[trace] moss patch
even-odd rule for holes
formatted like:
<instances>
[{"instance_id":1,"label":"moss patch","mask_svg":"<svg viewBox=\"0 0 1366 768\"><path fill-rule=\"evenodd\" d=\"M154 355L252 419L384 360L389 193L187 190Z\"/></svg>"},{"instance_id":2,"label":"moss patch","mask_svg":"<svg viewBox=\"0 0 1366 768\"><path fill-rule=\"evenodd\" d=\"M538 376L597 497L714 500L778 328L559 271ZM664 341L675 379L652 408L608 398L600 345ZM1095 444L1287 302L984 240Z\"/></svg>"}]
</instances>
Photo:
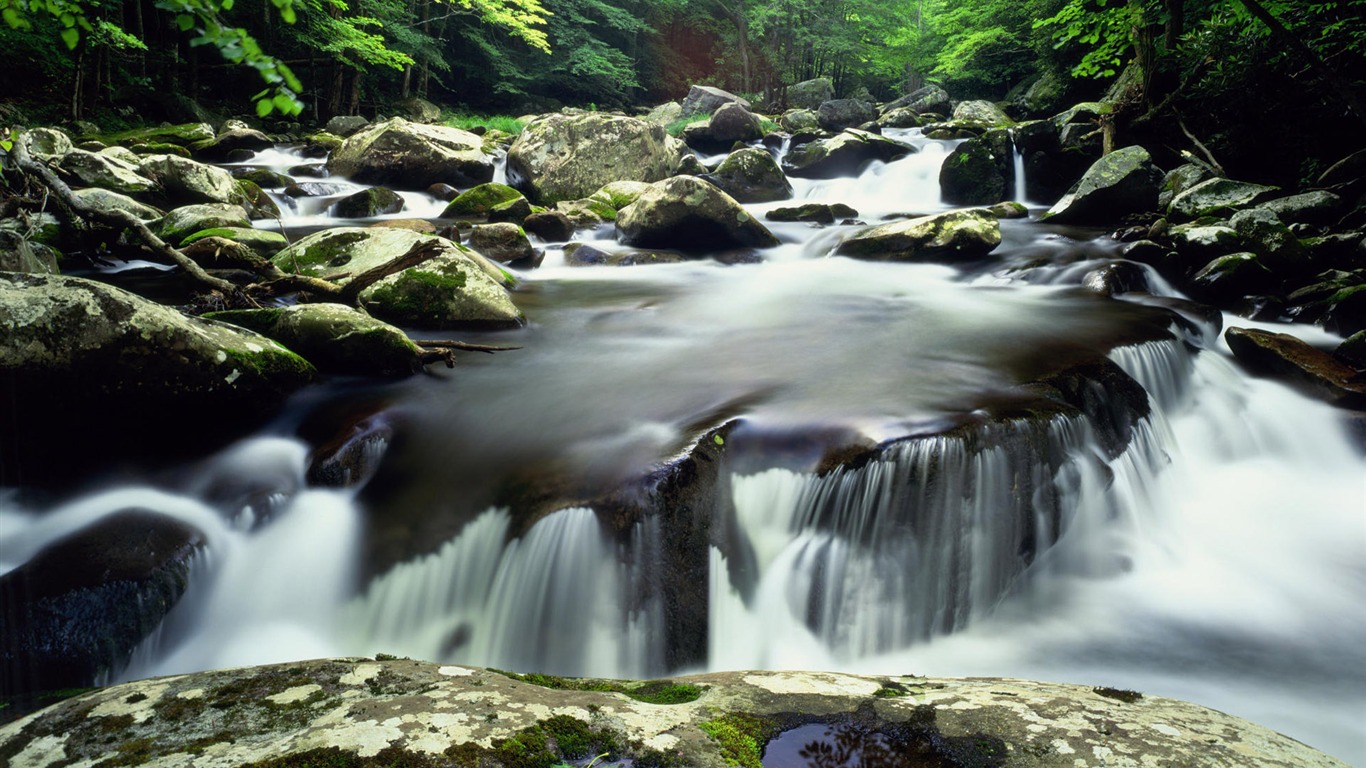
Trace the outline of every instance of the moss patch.
<instances>
[{"instance_id":1,"label":"moss patch","mask_svg":"<svg viewBox=\"0 0 1366 768\"><path fill-rule=\"evenodd\" d=\"M761 758L763 747L778 730L777 725L770 720L745 713L731 712L712 720L700 723L699 727L719 744L722 757L727 764L747 768L762 768Z\"/></svg>"},{"instance_id":2,"label":"moss patch","mask_svg":"<svg viewBox=\"0 0 1366 768\"><path fill-rule=\"evenodd\" d=\"M1119 689L1104 687L1096 687L1091 690L1098 695L1126 703L1134 703L1142 699L1142 694L1131 690Z\"/></svg>"},{"instance_id":3,"label":"moss patch","mask_svg":"<svg viewBox=\"0 0 1366 768\"><path fill-rule=\"evenodd\" d=\"M543 687L561 690L595 691L620 693L638 701L651 704L668 705L688 703L697 700L706 689L702 686L663 680L646 682L592 679L567 678L537 673L521 674L494 669L489 669L512 679Z\"/></svg>"}]
</instances>

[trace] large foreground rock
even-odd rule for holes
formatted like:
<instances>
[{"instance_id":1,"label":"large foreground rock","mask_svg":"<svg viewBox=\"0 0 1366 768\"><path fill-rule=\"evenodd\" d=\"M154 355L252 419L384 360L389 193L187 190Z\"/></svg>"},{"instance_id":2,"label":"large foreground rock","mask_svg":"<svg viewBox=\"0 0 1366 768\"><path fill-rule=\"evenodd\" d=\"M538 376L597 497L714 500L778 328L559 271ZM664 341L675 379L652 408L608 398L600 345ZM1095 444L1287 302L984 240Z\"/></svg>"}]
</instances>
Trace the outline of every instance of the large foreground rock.
<instances>
[{"instance_id":1,"label":"large foreground rock","mask_svg":"<svg viewBox=\"0 0 1366 768\"><path fill-rule=\"evenodd\" d=\"M422 190L437 183L467 186L491 181L494 173L494 157L484 152L482 139L470 132L455 128L413 123L399 117L365 127L349 137L327 162L328 172L362 183L387 185L397 189Z\"/></svg>"},{"instance_id":2,"label":"large foreground rock","mask_svg":"<svg viewBox=\"0 0 1366 768\"><path fill-rule=\"evenodd\" d=\"M741 203L759 203L790 199L793 195L793 189L777 162L766 150L750 147L731 152L714 173L702 176Z\"/></svg>"},{"instance_id":3,"label":"large foreground rock","mask_svg":"<svg viewBox=\"0 0 1366 768\"><path fill-rule=\"evenodd\" d=\"M1253 372L1280 379L1309 395L1338 406L1352 408L1366 408L1366 376L1327 353L1319 350L1293 336L1254 329L1231 327L1225 333L1225 339L1237 359Z\"/></svg>"},{"instance_id":4,"label":"large foreground rock","mask_svg":"<svg viewBox=\"0 0 1366 768\"><path fill-rule=\"evenodd\" d=\"M620 238L626 244L646 248L663 247L691 251L700 251L770 247L778 244L777 238L761 223L755 219L731 197L712 185L695 177L679 176L651 185L636 202L621 210L616 222Z\"/></svg>"},{"instance_id":5,"label":"large foreground rock","mask_svg":"<svg viewBox=\"0 0 1366 768\"><path fill-rule=\"evenodd\" d=\"M420 351L414 342L399 329L345 305L330 303L318 303L276 308L241 310L213 313L211 318L250 329L274 339L305 356L322 371L340 374L361 375L406 376L421 370Z\"/></svg>"},{"instance_id":6,"label":"large foreground rock","mask_svg":"<svg viewBox=\"0 0 1366 768\"><path fill-rule=\"evenodd\" d=\"M57 763L90 764L113 755L135 754L149 765L212 768L247 765L436 766L550 766L567 762L578 764L606 752L608 761L632 760L635 766L758 767L761 755L791 754L793 766L806 764L796 753L811 743L818 754L857 749L867 765L1075 768L1126 765L1197 765L1203 768L1344 768L1345 764L1287 737L1242 719L1182 701L1104 688L995 678L956 679L801 672L723 672L652 682L574 680L413 661L348 658L199 673L130 683L85 694L0 727L0 752L17 768Z\"/></svg>"},{"instance_id":7,"label":"large foreground rock","mask_svg":"<svg viewBox=\"0 0 1366 768\"><path fill-rule=\"evenodd\" d=\"M995 217L979 209L950 212L900 221L873 227L841 243L836 254L867 260L924 261L960 261L976 259L986 255L1001 242L999 223Z\"/></svg>"},{"instance_id":8,"label":"large foreground rock","mask_svg":"<svg viewBox=\"0 0 1366 768\"><path fill-rule=\"evenodd\" d=\"M575 115L555 115L535 121L526 127L509 149L507 167L509 182L533 201L545 205L587 197L608 183L621 180L655 182L670 177L678 166L682 144L669 136L662 126L635 118L592 113Z\"/></svg>"},{"instance_id":9,"label":"large foreground rock","mask_svg":"<svg viewBox=\"0 0 1366 768\"><path fill-rule=\"evenodd\" d=\"M0 326L8 329L0 339L0 400L12 404L0 413L0 473L7 482L20 477L48 478L86 457L117 451L120 456L183 456L188 441L211 450L213 439L250 429L255 422L273 412L287 395L313 378L314 368L302 358L263 336L220 323L190 317L117 288L82 278L6 273L0 274Z\"/></svg>"}]
</instances>

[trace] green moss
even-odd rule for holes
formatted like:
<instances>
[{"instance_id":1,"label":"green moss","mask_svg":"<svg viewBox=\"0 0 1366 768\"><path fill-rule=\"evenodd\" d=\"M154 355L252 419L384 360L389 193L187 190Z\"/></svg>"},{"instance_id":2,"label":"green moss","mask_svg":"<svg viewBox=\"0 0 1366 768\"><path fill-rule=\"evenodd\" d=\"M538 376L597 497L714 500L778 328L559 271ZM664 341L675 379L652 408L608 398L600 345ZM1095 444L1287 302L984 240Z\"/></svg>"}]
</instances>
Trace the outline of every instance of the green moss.
<instances>
[{"instance_id":1,"label":"green moss","mask_svg":"<svg viewBox=\"0 0 1366 768\"><path fill-rule=\"evenodd\" d=\"M282 308L262 308L249 310L231 310L206 313L200 317L234 325L267 335L286 311Z\"/></svg>"},{"instance_id":2,"label":"green moss","mask_svg":"<svg viewBox=\"0 0 1366 768\"><path fill-rule=\"evenodd\" d=\"M710 119L710 115L706 114L701 114L688 117L682 117L671 122L666 128L667 133L675 138L679 137L688 126L694 124L706 121Z\"/></svg>"},{"instance_id":3,"label":"green moss","mask_svg":"<svg viewBox=\"0 0 1366 768\"><path fill-rule=\"evenodd\" d=\"M579 678L567 678L537 673L521 674L494 669L489 670L510 678L543 687L561 690L594 691L620 693L643 703L666 705L687 703L697 700L706 689L702 686L665 680L641 682Z\"/></svg>"},{"instance_id":4,"label":"green moss","mask_svg":"<svg viewBox=\"0 0 1366 768\"><path fill-rule=\"evenodd\" d=\"M507 185L489 182L474 187L460 194L443 210L442 217L485 216L496 207L515 201L523 196L519 191Z\"/></svg>"},{"instance_id":5,"label":"green moss","mask_svg":"<svg viewBox=\"0 0 1366 768\"><path fill-rule=\"evenodd\" d=\"M446 315L445 306L466 284L466 275L458 269L442 270L438 272L419 268L403 271L392 281L386 281L372 289L367 300L383 306L387 315L403 322L436 322Z\"/></svg>"},{"instance_id":6,"label":"green moss","mask_svg":"<svg viewBox=\"0 0 1366 768\"><path fill-rule=\"evenodd\" d=\"M697 700L705 690L699 685L681 683L673 683L666 681L658 681L644 685L637 689L624 691L627 695L636 700L651 704L670 705L687 703Z\"/></svg>"},{"instance_id":7,"label":"green moss","mask_svg":"<svg viewBox=\"0 0 1366 768\"><path fill-rule=\"evenodd\" d=\"M733 712L699 724L700 728L719 744L721 755L727 764L747 768L762 768L761 759L762 749L776 729L771 721L745 713Z\"/></svg>"},{"instance_id":8,"label":"green moss","mask_svg":"<svg viewBox=\"0 0 1366 768\"><path fill-rule=\"evenodd\" d=\"M910 691L900 684L893 682L886 682L877 690L872 695L879 698L897 698L910 695Z\"/></svg>"},{"instance_id":9,"label":"green moss","mask_svg":"<svg viewBox=\"0 0 1366 768\"><path fill-rule=\"evenodd\" d=\"M299 253L277 256L274 260L275 265L284 271L303 273L320 271L326 268L340 268L350 261L351 257L346 251L347 247L367 240L372 234L361 231L342 231L320 238Z\"/></svg>"},{"instance_id":10,"label":"green moss","mask_svg":"<svg viewBox=\"0 0 1366 768\"><path fill-rule=\"evenodd\" d=\"M310 750L306 752L260 761L242 766L242 768L443 768L450 765L449 761L433 755L410 752L394 747L389 747L370 757L364 757L332 747ZM475 765L475 763L464 763L464 765Z\"/></svg>"},{"instance_id":11,"label":"green moss","mask_svg":"<svg viewBox=\"0 0 1366 768\"><path fill-rule=\"evenodd\" d=\"M523 122L512 116L504 115L478 115L466 113L452 113L444 117L443 124L452 127L469 130L481 127L515 136L521 132L525 126Z\"/></svg>"},{"instance_id":12,"label":"green moss","mask_svg":"<svg viewBox=\"0 0 1366 768\"><path fill-rule=\"evenodd\" d=\"M1104 687L1096 687L1092 689L1094 693L1104 697L1114 699L1126 703L1134 703L1138 701L1142 698L1142 694L1131 690L1119 689Z\"/></svg>"},{"instance_id":13,"label":"green moss","mask_svg":"<svg viewBox=\"0 0 1366 768\"><path fill-rule=\"evenodd\" d=\"M142 143L146 144L169 143L184 146L201 140L215 138L211 126L200 123L191 123L169 126L159 126L140 128L113 133L100 137L100 140L109 145L120 144L124 145Z\"/></svg>"}]
</instances>

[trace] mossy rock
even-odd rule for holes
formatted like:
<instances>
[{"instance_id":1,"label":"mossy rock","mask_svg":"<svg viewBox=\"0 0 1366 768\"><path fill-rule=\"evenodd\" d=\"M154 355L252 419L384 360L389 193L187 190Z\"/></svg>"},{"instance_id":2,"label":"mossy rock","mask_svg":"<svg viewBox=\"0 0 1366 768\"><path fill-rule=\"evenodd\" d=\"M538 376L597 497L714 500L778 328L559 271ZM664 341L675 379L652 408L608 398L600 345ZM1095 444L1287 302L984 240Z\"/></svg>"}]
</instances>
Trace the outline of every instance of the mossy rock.
<instances>
[{"instance_id":1,"label":"mossy rock","mask_svg":"<svg viewBox=\"0 0 1366 768\"><path fill-rule=\"evenodd\" d=\"M405 204L404 199L394 191L384 187L371 187L349 195L337 201L331 208L332 215L341 218L368 218L403 211Z\"/></svg>"},{"instance_id":2,"label":"mossy rock","mask_svg":"<svg viewBox=\"0 0 1366 768\"><path fill-rule=\"evenodd\" d=\"M268 169L258 168L240 168L232 170L232 175L239 180L251 181L263 189L281 189L293 183L294 179L286 175Z\"/></svg>"},{"instance_id":3,"label":"mossy rock","mask_svg":"<svg viewBox=\"0 0 1366 768\"><path fill-rule=\"evenodd\" d=\"M441 213L441 218L468 218L485 217L496 207L525 197L521 192L507 185L491 182L475 186L456 197Z\"/></svg>"},{"instance_id":4,"label":"mossy rock","mask_svg":"<svg viewBox=\"0 0 1366 768\"><path fill-rule=\"evenodd\" d=\"M275 340L304 356L322 372L347 375L407 376L421 369L420 350L403 331L355 309L340 304L320 303L268 309L226 311L205 315L210 318L250 329Z\"/></svg>"},{"instance_id":5,"label":"mossy rock","mask_svg":"<svg viewBox=\"0 0 1366 768\"><path fill-rule=\"evenodd\" d=\"M384 279L361 293L361 303L378 317L401 326L434 329L508 329L525 325L525 317L502 286L490 278L461 250L437 257Z\"/></svg>"},{"instance_id":6,"label":"mossy rock","mask_svg":"<svg viewBox=\"0 0 1366 768\"><path fill-rule=\"evenodd\" d=\"M605 185L586 199L602 201L618 211L635 202L645 191L649 186L646 182L623 180L625 181L615 181Z\"/></svg>"},{"instance_id":7,"label":"mossy rock","mask_svg":"<svg viewBox=\"0 0 1366 768\"><path fill-rule=\"evenodd\" d=\"M104 135L98 138L107 144L120 144L126 146L137 144L153 144L160 143L186 147L198 141L215 138L216 133L208 123L189 123L176 125L140 128Z\"/></svg>"},{"instance_id":8,"label":"mossy rock","mask_svg":"<svg viewBox=\"0 0 1366 768\"><path fill-rule=\"evenodd\" d=\"M873 227L841 243L836 254L868 260L955 262L981 258L1001 243L999 222L983 209L970 209L916 218Z\"/></svg>"},{"instance_id":9,"label":"mossy rock","mask_svg":"<svg viewBox=\"0 0 1366 768\"><path fill-rule=\"evenodd\" d=\"M209 237L219 237L234 241L248 246L261 255L268 258L276 254L290 244L285 237L277 232L246 227L216 227L198 231L184 238L181 242L181 246L188 246L199 240Z\"/></svg>"},{"instance_id":10,"label":"mossy rock","mask_svg":"<svg viewBox=\"0 0 1366 768\"><path fill-rule=\"evenodd\" d=\"M209 203L184 206L168 212L161 222L158 233L165 242L181 245L192 234L206 230L227 227L249 229L251 225L246 210L240 206L224 203Z\"/></svg>"},{"instance_id":11,"label":"mossy rock","mask_svg":"<svg viewBox=\"0 0 1366 768\"><path fill-rule=\"evenodd\" d=\"M961 142L945 159L940 169L939 180L943 200L952 205L979 205L992 204L1002 200L1005 196L1006 180L1000 169L1003 161L993 152L989 143L980 137Z\"/></svg>"}]
</instances>

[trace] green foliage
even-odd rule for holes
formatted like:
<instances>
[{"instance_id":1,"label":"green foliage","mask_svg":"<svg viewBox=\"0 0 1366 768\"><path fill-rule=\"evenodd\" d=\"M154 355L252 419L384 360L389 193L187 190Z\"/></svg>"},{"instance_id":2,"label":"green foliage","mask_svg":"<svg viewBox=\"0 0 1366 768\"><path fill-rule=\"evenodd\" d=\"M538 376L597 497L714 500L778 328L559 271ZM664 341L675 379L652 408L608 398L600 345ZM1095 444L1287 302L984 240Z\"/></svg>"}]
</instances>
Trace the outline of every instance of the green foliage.
<instances>
[{"instance_id":1,"label":"green foliage","mask_svg":"<svg viewBox=\"0 0 1366 768\"><path fill-rule=\"evenodd\" d=\"M1052 16L1035 22L1033 28L1051 30L1057 49L1075 42L1085 47L1085 55L1072 69L1073 76L1083 78L1110 78L1118 73L1132 48L1130 35L1133 29L1143 22L1142 4L1121 0L1070 0Z\"/></svg>"},{"instance_id":2,"label":"green foliage","mask_svg":"<svg viewBox=\"0 0 1366 768\"><path fill-rule=\"evenodd\" d=\"M672 136L679 137L688 126L697 123L704 122L710 118L710 115L703 114L680 118L673 121L666 127L666 131Z\"/></svg>"},{"instance_id":3,"label":"green foliage","mask_svg":"<svg viewBox=\"0 0 1366 768\"><path fill-rule=\"evenodd\" d=\"M732 712L699 724L700 728L719 744L722 757L727 764L747 768L762 768L761 758L762 750L775 729L770 721L746 713Z\"/></svg>"},{"instance_id":4,"label":"green foliage","mask_svg":"<svg viewBox=\"0 0 1366 768\"><path fill-rule=\"evenodd\" d=\"M519 134L526 125L515 117L507 115L480 115L462 112L450 113L442 119L442 124L449 126L469 130L481 127L513 135Z\"/></svg>"}]
</instances>

